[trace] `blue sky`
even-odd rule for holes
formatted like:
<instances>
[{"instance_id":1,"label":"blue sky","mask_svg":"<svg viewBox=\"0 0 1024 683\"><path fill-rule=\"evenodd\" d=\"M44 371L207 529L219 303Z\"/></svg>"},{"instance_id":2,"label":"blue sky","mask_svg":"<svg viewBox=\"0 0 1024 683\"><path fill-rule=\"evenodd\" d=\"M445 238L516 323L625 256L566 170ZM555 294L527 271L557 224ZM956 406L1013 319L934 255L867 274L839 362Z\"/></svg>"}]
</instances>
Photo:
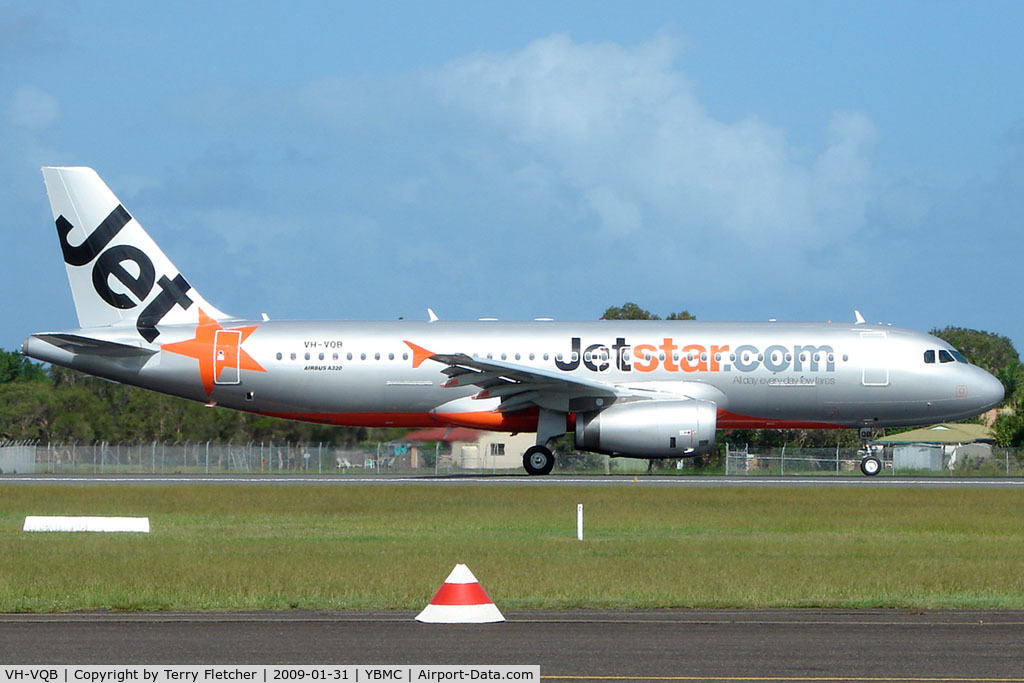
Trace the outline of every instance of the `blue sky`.
<instances>
[{"instance_id":1,"label":"blue sky","mask_svg":"<svg viewBox=\"0 0 1024 683\"><path fill-rule=\"evenodd\" d=\"M7 3L0 1L0 201L5 211L0 346L11 350L30 332L72 327L76 320L39 169L43 165L92 165L207 300L235 315L283 318L425 318L428 305L448 319L596 318L607 306L633 301L662 315L686 308L704 320L852 320L855 307L871 320L924 330L953 324L1005 334L1024 349L1024 325L1018 303L1024 208L1024 51L1020 40L1024 3L878 2L398 3Z\"/></svg>"}]
</instances>

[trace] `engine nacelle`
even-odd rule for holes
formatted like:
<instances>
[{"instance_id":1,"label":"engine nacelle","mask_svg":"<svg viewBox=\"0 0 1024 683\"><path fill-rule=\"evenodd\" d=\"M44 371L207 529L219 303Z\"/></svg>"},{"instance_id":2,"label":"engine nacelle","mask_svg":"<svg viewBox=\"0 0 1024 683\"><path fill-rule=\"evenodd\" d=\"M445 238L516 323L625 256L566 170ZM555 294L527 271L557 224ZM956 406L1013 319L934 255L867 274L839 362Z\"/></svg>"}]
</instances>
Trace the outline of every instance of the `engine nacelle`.
<instances>
[{"instance_id":1,"label":"engine nacelle","mask_svg":"<svg viewBox=\"0 0 1024 683\"><path fill-rule=\"evenodd\" d=\"M615 455L649 458L674 458L700 455L710 451L714 443L718 408L714 402L695 399L649 400L614 404L599 412L578 414L576 420L576 447L583 450Z\"/></svg>"}]
</instances>

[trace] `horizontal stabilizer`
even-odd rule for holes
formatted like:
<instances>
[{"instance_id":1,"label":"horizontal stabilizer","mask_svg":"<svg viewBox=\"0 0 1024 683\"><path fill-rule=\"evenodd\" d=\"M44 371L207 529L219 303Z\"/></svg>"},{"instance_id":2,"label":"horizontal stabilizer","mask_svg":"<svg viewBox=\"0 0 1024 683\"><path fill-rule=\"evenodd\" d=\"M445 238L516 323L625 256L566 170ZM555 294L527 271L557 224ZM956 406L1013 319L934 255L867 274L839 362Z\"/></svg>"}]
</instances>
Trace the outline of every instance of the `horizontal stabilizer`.
<instances>
[{"instance_id":1,"label":"horizontal stabilizer","mask_svg":"<svg viewBox=\"0 0 1024 683\"><path fill-rule=\"evenodd\" d=\"M63 333L52 333L48 334L37 334L33 336L69 352L77 354L85 353L110 357L144 357L156 354L156 350L115 342L97 339L79 335Z\"/></svg>"}]
</instances>

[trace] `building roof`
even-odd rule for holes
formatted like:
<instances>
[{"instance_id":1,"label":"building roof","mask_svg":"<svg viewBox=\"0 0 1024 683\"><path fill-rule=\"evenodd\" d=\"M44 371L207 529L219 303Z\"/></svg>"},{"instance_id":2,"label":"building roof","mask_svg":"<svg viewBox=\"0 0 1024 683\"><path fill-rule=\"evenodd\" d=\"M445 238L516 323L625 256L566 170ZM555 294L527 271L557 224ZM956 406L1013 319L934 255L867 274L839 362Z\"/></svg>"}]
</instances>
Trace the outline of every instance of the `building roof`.
<instances>
[{"instance_id":1,"label":"building roof","mask_svg":"<svg viewBox=\"0 0 1024 683\"><path fill-rule=\"evenodd\" d=\"M983 425L975 424L956 424L938 424L876 439L872 443L887 444L930 443L946 444L955 443L971 443L977 441L994 441L994 436L989 428Z\"/></svg>"},{"instance_id":2,"label":"building roof","mask_svg":"<svg viewBox=\"0 0 1024 683\"><path fill-rule=\"evenodd\" d=\"M467 428L457 427L451 428L439 427L416 430L402 437L402 441L419 442L432 442L437 441L449 443L456 442L462 442L471 443L479 440L481 433L480 431Z\"/></svg>"}]
</instances>

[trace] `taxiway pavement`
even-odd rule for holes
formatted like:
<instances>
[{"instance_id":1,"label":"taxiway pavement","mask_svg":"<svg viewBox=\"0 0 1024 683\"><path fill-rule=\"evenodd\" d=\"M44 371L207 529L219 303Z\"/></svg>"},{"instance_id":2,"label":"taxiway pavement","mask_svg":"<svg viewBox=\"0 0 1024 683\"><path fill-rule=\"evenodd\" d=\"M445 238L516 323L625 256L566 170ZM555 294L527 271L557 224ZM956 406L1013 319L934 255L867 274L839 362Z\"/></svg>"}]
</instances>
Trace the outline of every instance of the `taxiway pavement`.
<instances>
[{"instance_id":1,"label":"taxiway pavement","mask_svg":"<svg viewBox=\"0 0 1024 683\"><path fill-rule=\"evenodd\" d=\"M505 623L486 625L431 625L415 623L413 613L388 613L114 614L0 615L0 662L17 664L539 664L543 680L605 680L814 681L1024 681L1024 611L806 610L756 611L707 610L508 612Z\"/></svg>"}]
</instances>

